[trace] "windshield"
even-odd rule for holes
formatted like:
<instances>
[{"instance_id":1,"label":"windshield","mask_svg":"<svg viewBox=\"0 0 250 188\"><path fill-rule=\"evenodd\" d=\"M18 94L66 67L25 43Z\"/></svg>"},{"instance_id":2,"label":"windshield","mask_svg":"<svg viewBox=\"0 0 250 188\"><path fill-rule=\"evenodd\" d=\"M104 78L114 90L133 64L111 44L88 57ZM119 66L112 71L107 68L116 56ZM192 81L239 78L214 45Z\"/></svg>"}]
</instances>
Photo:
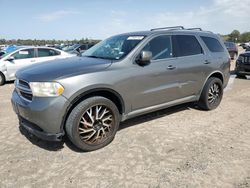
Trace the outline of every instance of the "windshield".
<instances>
[{"instance_id":1,"label":"windshield","mask_svg":"<svg viewBox=\"0 0 250 188\"><path fill-rule=\"evenodd\" d=\"M227 48L234 48L234 43L230 42L226 42L224 43Z\"/></svg>"},{"instance_id":2,"label":"windshield","mask_svg":"<svg viewBox=\"0 0 250 188\"><path fill-rule=\"evenodd\" d=\"M76 48L80 46L81 45L76 44L75 45L64 47L62 50L67 52L72 51Z\"/></svg>"},{"instance_id":3,"label":"windshield","mask_svg":"<svg viewBox=\"0 0 250 188\"><path fill-rule=\"evenodd\" d=\"M140 36L122 35L118 35L120 36L115 36L107 39L99 43L83 53L82 56L97 58L109 59L114 60L119 60L123 58L133 50L145 37L146 36Z\"/></svg>"},{"instance_id":4,"label":"windshield","mask_svg":"<svg viewBox=\"0 0 250 188\"><path fill-rule=\"evenodd\" d=\"M17 48L13 49L15 48L12 49L7 52L8 53L3 54L0 58L1 59L7 56L13 52L17 50Z\"/></svg>"}]
</instances>

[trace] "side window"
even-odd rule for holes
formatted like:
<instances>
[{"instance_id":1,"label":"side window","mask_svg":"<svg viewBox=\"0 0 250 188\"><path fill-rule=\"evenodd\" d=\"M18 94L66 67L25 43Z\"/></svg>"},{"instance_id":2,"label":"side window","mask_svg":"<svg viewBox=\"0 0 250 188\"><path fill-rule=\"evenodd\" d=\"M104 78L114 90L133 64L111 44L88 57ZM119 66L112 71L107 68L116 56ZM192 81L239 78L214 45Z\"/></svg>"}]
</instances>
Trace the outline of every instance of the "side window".
<instances>
[{"instance_id":1,"label":"side window","mask_svg":"<svg viewBox=\"0 0 250 188\"><path fill-rule=\"evenodd\" d=\"M15 60L26 59L30 58L34 58L34 49L23 49L25 50L21 50L12 55L13 56Z\"/></svg>"},{"instance_id":2,"label":"side window","mask_svg":"<svg viewBox=\"0 0 250 188\"><path fill-rule=\"evenodd\" d=\"M38 57L46 57L60 55L60 52L52 49L40 48L38 48Z\"/></svg>"},{"instance_id":3,"label":"side window","mask_svg":"<svg viewBox=\"0 0 250 188\"><path fill-rule=\"evenodd\" d=\"M87 50L87 46L85 45L81 45L80 48L80 50Z\"/></svg>"},{"instance_id":4,"label":"side window","mask_svg":"<svg viewBox=\"0 0 250 188\"><path fill-rule=\"evenodd\" d=\"M208 48L211 52L224 52L224 49L221 44L217 39L210 37L205 37L203 36L201 37L204 42Z\"/></svg>"},{"instance_id":5,"label":"side window","mask_svg":"<svg viewBox=\"0 0 250 188\"><path fill-rule=\"evenodd\" d=\"M195 36L189 35L176 35L174 36L173 37L173 44L174 52L176 57L186 56L202 54L203 52L202 48L200 44L196 38Z\"/></svg>"},{"instance_id":6,"label":"side window","mask_svg":"<svg viewBox=\"0 0 250 188\"><path fill-rule=\"evenodd\" d=\"M162 35L164 36L159 36L151 40L143 49L143 51L148 51L152 52L152 60L155 60L168 58L172 57L172 49L171 40L171 36L166 36Z\"/></svg>"}]
</instances>

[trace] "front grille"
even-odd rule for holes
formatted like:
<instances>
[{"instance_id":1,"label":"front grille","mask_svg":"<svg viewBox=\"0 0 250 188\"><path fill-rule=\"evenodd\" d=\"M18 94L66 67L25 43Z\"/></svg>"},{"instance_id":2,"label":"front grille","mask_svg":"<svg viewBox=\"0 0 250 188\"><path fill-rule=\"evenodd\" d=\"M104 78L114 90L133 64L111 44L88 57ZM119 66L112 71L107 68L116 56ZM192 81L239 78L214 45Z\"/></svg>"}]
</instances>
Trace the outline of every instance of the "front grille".
<instances>
[{"instance_id":1,"label":"front grille","mask_svg":"<svg viewBox=\"0 0 250 188\"><path fill-rule=\"evenodd\" d=\"M33 96L32 91L29 85L29 83L23 80L21 80L17 79L15 83L16 90L19 95L26 100L31 101L32 101Z\"/></svg>"},{"instance_id":2,"label":"front grille","mask_svg":"<svg viewBox=\"0 0 250 188\"><path fill-rule=\"evenodd\" d=\"M250 64L250 57L248 56L243 56L242 61L242 62L246 64Z\"/></svg>"}]
</instances>

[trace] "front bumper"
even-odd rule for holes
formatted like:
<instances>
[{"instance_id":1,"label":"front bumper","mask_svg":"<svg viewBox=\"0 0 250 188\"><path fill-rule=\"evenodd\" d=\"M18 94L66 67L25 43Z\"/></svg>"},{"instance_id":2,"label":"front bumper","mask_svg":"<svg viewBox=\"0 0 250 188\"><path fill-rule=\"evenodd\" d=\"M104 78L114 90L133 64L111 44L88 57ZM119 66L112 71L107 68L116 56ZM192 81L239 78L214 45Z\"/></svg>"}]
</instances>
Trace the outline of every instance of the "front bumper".
<instances>
[{"instance_id":1,"label":"front bumper","mask_svg":"<svg viewBox=\"0 0 250 188\"><path fill-rule=\"evenodd\" d=\"M236 74L250 75L250 64L238 63L237 64L235 70Z\"/></svg>"},{"instance_id":2,"label":"front bumper","mask_svg":"<svg viewBox=\"0 0 250 188\"><path fill-rule=\"evenodd\" d=\"M26 129L29 132L44 140L56 141L60 141L64 133L63 126L63 122L64 116L66 112L66 108L69 104L66 98L62 96L57 97L37 98L35 96L31 102L26 101L20 97L14 89L11 100L12 102L13 110L15 111L19 118L20 125Z\"/></svg>"}]
</instances>

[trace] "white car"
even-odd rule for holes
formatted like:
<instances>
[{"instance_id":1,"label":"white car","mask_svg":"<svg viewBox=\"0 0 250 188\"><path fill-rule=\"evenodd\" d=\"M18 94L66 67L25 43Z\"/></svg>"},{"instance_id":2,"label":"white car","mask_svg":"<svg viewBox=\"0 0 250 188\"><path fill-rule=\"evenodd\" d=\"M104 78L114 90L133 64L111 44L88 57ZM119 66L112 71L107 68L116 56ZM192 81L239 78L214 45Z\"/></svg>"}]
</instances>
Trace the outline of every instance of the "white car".
<instances>
[{"instance_id":1,"label":"white car","mask_svg":"<svg viewBox=\"0 0 250 188\"><path fill-rule=\"evenodd\" d=\"M57 59L61 59L76 56L74 55L57 49L46 47L35 47L31 46L33 47L17 47L11 52L5 54L1 57L0 62L0 85L2 85L7 81L15 80L15 73L20 69L26 66L43 62Z\"/></svg>"}]
</instances>

